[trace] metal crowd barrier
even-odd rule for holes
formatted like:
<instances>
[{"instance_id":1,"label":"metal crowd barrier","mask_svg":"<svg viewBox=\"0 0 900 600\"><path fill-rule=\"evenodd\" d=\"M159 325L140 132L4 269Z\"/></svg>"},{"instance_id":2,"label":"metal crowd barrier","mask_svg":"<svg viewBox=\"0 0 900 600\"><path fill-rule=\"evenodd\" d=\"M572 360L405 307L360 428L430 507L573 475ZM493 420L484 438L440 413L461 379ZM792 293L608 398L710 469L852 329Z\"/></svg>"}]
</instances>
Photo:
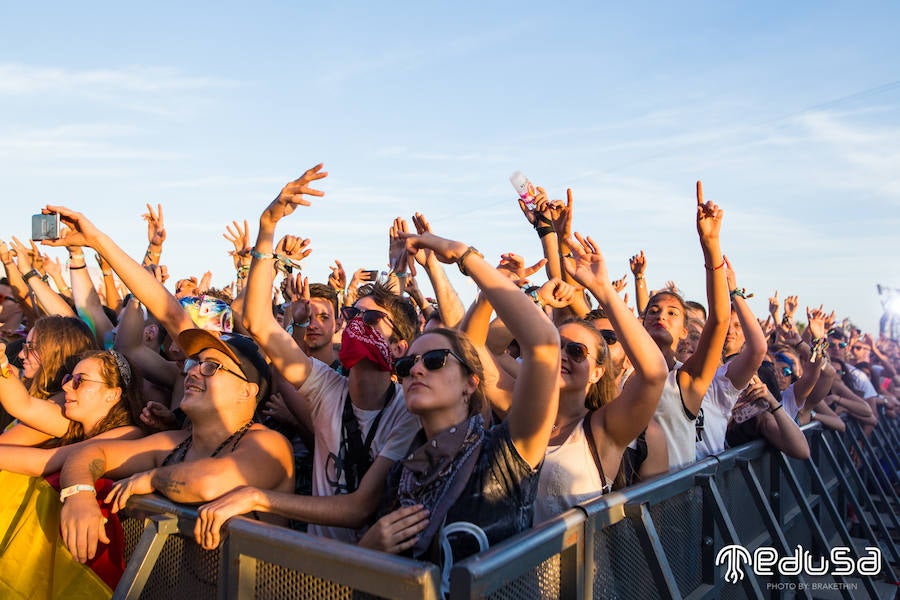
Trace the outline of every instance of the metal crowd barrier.
<instances>
[{"instance_id":1,"label":"metal crowd barrier","mask_svg":"<svg viewBox=\"0 0 900 600\"><path fill-rule=\"evenodd\" d=\"M898 423L883 418L879 433L868 437L852 425L845 434L822 430L818 423L803 428L811 447L812 460L792 460L758 441L703 460L681 470L596 499L453 566L450 575L450 599L608 598L629 599L676 598L814 598L823 581L846 598L894 598L900 556L895 540L900 534L897 518ZM440 598L441 574L436 566L372 551L241 518L232 519L221 549L207 553L191 540L196 511L150 496L132 499L130 506L138 516L147 515L142 535L136 518L124 522L131 559L113 598L261 599L266 598ZM731 544L740 544L751 552L763 546L772 547L782 556L791 555L797 546L827 557L830 547L845 546L859 559L859 545L880 547L883 559L880 577L825 577L810 581L802 575L784 578L758 576L748 569L739 583L726 583L723 566L716 566L717 550Z\"/></svg>"}]
</instances>

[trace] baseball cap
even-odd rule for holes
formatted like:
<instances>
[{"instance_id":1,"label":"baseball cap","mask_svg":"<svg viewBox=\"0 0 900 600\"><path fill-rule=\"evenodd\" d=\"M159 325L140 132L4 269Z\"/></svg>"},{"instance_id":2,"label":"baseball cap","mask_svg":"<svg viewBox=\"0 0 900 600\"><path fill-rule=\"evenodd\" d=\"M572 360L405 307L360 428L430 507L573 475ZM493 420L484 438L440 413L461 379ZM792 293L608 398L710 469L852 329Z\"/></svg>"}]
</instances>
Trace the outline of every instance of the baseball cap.
<instances>
[{"instance_id":1,"label":"baseball cap","mask_svg":"<svg viewBox=\"0 0 900 600\"><path fill-rule=\"evenodd\" d=\"M182 331L178 336L177 342L187 356L195 356L205 349L215 349L227 355L239 365L241 371L247 380L258 385L257 402L268 395L270 372L267 362L260 352L258 346L251 338L238 334L222 333L196 328Z\"/></svg>"}]
</instances>

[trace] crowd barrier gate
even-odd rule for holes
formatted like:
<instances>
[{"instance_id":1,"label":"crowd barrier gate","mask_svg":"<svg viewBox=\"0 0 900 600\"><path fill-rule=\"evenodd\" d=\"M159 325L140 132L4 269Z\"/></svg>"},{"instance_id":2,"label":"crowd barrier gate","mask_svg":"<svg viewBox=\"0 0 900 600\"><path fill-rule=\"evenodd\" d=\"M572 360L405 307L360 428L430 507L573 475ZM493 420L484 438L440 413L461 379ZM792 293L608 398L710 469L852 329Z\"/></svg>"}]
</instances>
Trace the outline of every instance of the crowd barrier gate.
<instances>
[{"instance_id":1,"label":"crowd barrier gate","mask_svg":"<svg viewBox=\"0 0 900 600\"><path fill-rule=\"evenodd\" d=\"M899 535L896 488L900 423L882 417L877 433L867 437L853 424L844 434L823 430L818 423L804 427L813 460L794 460L758 441L697 462L684 469L596 499L451 567L449 598L528 599L532 598L701 599L816 597L803 575L788 578L761 577L748 570L740 583L727 583L715 561L718 548L737 543L752 551L761 546L772 546L783 557L799 546L826 555L830 546L847 546L859 557L859 546L878 546L883 557L881 577L830 578L844 598L892 598L897 591L898 548L894 540ZM437 566L364 549L239 517L232 520L221 547L207 552L192 542L196 511L153 495L130 499L131 518L124 520L130 562L113 598L198 600L310 598L321 599L365 598L436 599L441 597L441 574Z\"/></svg>"}]
</instances>

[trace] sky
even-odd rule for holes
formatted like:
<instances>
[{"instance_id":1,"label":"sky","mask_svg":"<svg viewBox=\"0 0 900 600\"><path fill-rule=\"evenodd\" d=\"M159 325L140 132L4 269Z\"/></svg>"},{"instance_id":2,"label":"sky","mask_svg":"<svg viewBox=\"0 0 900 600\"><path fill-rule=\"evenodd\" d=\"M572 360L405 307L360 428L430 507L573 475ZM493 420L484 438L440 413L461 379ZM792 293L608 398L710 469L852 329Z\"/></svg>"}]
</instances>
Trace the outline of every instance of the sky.
<instances>
[{"instance_id":1,"label":"sky","mask_svg":"<svg viewBox=\"0 0 900 600\"><path fill-rule=\"evenodd\" d=\"M49 202L79 210L139 260L146 248L145 203L163 204L168 237L161 258L175 278L212 271L214 285L223 286L234 278L224 227L233 220L248 219L254 240L260 213L285 183L321 161L330 175L320 186L326 195L282 221L277 232L312 238L313 253L303 264L310 281L324 281L335 258L347 268L387 268L387 229L394 217L424 212L437 234L474 245L490 259L512 250L534 263L540 256L540 243L520 213L508 176L518 169L557 199L573 188L576 229L598 240L615 279L628 272L627 258L644 249L651 289L673 279L688 298L703 300L705 274L695 227L695 180L725 212L721 242L757 315L764 315L771 292L798 294L801 307L822 305L874 332L882 311L875 284L900 288L898 237L900 189L900 5L893 2L755 2L612 3L342 3L332 6L294 2L104 3L2 3L0 15L0 239L29 236L31 215ZM450 267L451 280L466 302L474 297L475 286Z\"/></svg>"}]
</instances>

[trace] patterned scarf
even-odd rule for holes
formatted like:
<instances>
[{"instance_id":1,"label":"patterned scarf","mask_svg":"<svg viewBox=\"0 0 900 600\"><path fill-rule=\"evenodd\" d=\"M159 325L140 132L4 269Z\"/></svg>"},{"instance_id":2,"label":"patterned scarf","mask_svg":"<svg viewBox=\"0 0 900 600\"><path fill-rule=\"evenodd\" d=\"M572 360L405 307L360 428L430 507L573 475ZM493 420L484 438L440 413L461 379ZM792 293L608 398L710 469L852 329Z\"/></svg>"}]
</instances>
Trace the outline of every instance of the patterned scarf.
<instances>
[{"instance_id":1,"label":"patterned scarf","mask_svg":"<svg viewBox=\"0 0 900 600\"><path fill-rule=\"evenodd\" d=\"M484 423L481 414L476 414L463 423L445 430L431 440L425 441L423 431L416 438L423 443L404 460L398 492L401 508L421 504L430 511L429 522L412 551L414 557L419 557L428 550L434 537L442 526L450 507L456 502L468 482L476 464L485 435Z\"/></svg>"}]
</instances>

